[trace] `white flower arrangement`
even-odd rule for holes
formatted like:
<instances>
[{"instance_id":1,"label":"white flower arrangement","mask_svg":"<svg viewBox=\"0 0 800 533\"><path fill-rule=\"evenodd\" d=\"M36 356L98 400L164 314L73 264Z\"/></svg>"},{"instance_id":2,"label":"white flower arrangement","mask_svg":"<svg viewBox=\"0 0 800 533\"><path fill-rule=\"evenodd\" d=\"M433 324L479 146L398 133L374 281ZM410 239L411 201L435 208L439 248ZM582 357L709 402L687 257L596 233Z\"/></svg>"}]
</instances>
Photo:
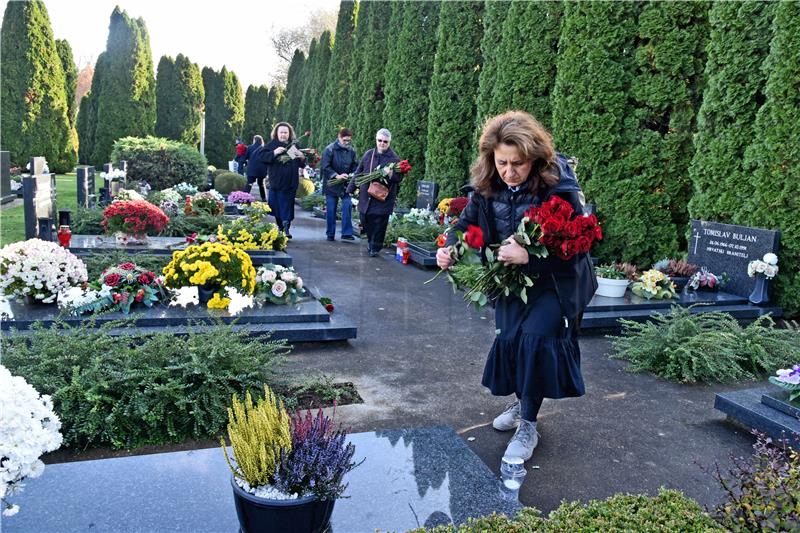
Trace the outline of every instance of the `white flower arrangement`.
<instances>
[{"instance_id":1,"label":"white flower arrangement","mask_svg":"<svg viewBox=\"0 0 800 533\"><path fill-rule=\"evenodd\" d=\"M192 196L197 194L198 190L196 186L189 184L185 182L182 182L172 187L172 189L178 194L181 201L187 196Z\"/></svg>"},{"instance_id":2,"label":"white flower arrangement","mask_svg":"<svg viewBox=\"0 0 800 533\"><path fill-rule=\"evenodd\" d=\"M267 264L260 267L256 273L256 293L262 296L267 300L275 304L294 304L299 296L303 293L303 280L296 273L293 268L272 264Z\"/></svg>"},{"instance_id":3,"label":"white flower arrangement","mask_svg":"<svg viewBox=\"0 0 800 533\"><path fill-rule=\"evenodd\" d=\"M88 276L85 263L67 250L55 243L36 239L31 239L10 244L0 249L0 293L11 298L29 296L44 303L52 303L56 301L58 293L72 286L85 283Z\"/></svg>"},{"instance_id":4,"label":"white flower arrangement","mask_svg":"<svg viewBox=\"0 0 800 533\"><path fill-rule=\"evenodd\" d=\"M112 288L106 285L102 285L100 291L86 288L78 287L70 287L58 293L57 300L58 307L72 313L77 309L93 303L110 295Z\"/></svg>"},{"instance_id":5,"label":"white flower arrangement","mask_svg":"<svg viewBox=\"0 0 800 533\"><path fill-rule=\"evenodd\" d=\"M4 505L3 515L12 516L19 511L19 506L9 504L6 498L19 492L23 487L23 481L27 478L36 478L44 472L44 464L40 459L41 454L58 449L62 442L62 436L59 431L61 424L58 416L54 413L51 398L46 395L41 395L21 377L11 375L9 370L0 364L0 404L3 408L0 412L0 470L0 499Z\"/></svg>"},{"instance_id":6,"label":"white flower arrangement","mask_svg":"<svg viewBox=\"0 0 800 533\"><path fill-rule=\"evenodd\" d=\"M762 260L753 260L748 265L748 276L752 278L757 276L761 276L767 279L773 279L777 274L779 269L777 265L778 261L778 257L772 253L766 253Z\"/></svg>"},{"instance_id":7,"label":"white flower arrangement","mask_svg":"<svg viewBox=\"0 0 800 533\"><path fill-rule=\"evenodd\" d=\"M185 198L177 191L173 188L168 188L161 191L160 192L161 197L162 201L171 201L176 203L182 203Z\"/></svg>"},{"instance_id":8,"label":"white flower arrangement","mask_svg":"<svg viewBox=\"0 0 800 533\"><path fill-rule=\"evenodd\" d=\"M112 202L123 201L132 201L145 200L144 196L134 190L130 189L120 189L114 197Z\"/></svg>"},{"instance_id":9,"label":"white flower arrangement","mask_svg":"<svg viewBox=\"0 0 800 533\"><path fill-rule=\"evenodd\" d=\"M101 172L99 176L103 179L107 179L124 180L126 176L126 172L120 169L112 169L112 172Z\"/></svg>"},{"instance_id":10,"label":"white flower arrangement","mask_svg":"<svg viewBox=\"0 0 800 533\"><path fill-rule=\"evenodd\" d=\"M421 208L420 209L412 208L409 213L405 214L402 221L409 223L414 223L420 225L434 225L438 224L438 217L436 213L430 210Z\"/></svg>"}]
</instances>

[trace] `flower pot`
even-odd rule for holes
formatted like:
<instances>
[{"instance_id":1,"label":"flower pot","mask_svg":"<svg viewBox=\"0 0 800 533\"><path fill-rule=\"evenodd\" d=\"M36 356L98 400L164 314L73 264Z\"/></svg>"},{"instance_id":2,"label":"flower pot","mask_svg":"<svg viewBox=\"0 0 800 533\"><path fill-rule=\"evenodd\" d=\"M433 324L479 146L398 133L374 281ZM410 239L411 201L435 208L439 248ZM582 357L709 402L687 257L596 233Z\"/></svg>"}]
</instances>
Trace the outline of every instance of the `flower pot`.
<instances>
[{"instance_id":1,"label":"flower pot","mask_svg":"<svg viewBox=\"0 0 800 533\"><path fill-rule=\"evenodd\" d=\"M756 281L755 285L748 299L751 304L759 306L766 306L769 302L769 280L758 274L755 279Z\"/></svg>"},{"instance_id":2,"label":"flower pot","mask_svg":"<svg viewBox=\"0 0 800 533\"><path fill-rule=\"evenodd\" d=\"M274 500L257 497L243 490L231 476L235 506L240 525L240 531L244 533L320 533L325 531L328 527L336 500L320 500L315 496L308 496L297 499L287 500Z\"/></svg>"},{"instance_id":3,"label":"flower pot","mask_svg":"<svg viewBox=\"0 0 800 533\"><path fill-rule=\"evenodd\" d=\"M218 289L218 287L211 285L206 285L202 286L198 286L198 294L199 304L205 305L212 299L214 294Z\"/></svg>"},{"instance_id":4,"label":"flower pot","mask_svg":"<svg viewBox=\"0 0 800 533\"><path fill-rule=\"evenodd\" d=\"M52 305L52 303L46 303L39 299L34 298L34 296L29 294L25 294L23 298L25 306L45 306Z\"/></svg>"},{"instance_id":5,"label":"flower pot","mask_svg":"<svg viewBox=\"0 0 800 533\"><path fill-rule=\"evenodd\" d=\"M689 280L689 277L684 277L670 276L670 280L672 281L675 286L676 292L680 292L687 284Z\"/></svg>"},{"instance_id":6,"label":"flower pot","mask_svg":"<svg viewBox=\"0 0 800 533\"><path fill-rule=\"evenodd\" d=\"M140 246L147 245L149 242L147 234L139 235L134 235L121 232L115 233L115 238L117 245L124 246Z\"/></svg>"},{"instance_id":7,"label":"flower pot","mask_svg":"<svg viewBox=\"0 0 800 533\"><path fill-rule=\"evenodd\" d=\"M626 279L621 280L604 278L597 276L598 288L595 294L600 296L616 298L620 298L624 296L630 281Z\"/></svg>"}]
</instances>

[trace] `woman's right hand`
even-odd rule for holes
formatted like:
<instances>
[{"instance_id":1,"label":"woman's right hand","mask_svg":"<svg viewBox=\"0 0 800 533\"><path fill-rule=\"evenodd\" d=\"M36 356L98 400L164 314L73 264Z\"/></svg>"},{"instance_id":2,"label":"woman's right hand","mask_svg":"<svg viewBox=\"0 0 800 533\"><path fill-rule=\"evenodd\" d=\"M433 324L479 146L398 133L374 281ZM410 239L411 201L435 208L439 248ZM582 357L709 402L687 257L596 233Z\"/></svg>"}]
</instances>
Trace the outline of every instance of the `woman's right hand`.
<instances>
[{"instance_id":1,"label":"woman's right hand","mask_svg":"<svg viewBox=\"0 0 800 533\"><path fill-rule=\"evenodd\" d=\"M454 261L451 256L451 252L450 247L442 247L437 250L436 258L437 264L442 270L447 270L453 265Z\"/></svg>"},{"instance_id":2,"label":"woman's right hand","mask_svg":"<svg viewBox=\"0 0 800 533\"><path fill-rule=\"evenodd\" d=\"M287 151L285 147L278 147L273 152L275 156L279 155Z\"/></svg>"}]
</instances>

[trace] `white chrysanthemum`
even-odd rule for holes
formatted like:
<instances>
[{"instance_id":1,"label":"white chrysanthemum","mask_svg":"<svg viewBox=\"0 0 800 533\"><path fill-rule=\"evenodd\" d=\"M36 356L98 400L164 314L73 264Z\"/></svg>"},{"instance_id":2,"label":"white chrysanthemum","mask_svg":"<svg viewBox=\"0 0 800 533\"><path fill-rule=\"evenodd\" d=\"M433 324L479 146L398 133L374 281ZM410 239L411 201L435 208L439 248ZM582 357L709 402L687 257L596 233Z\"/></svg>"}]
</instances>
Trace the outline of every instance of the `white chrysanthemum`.
<instances>
[{"instance_id":1,"label":"white chrysanthemum","mask_svg":"<svg viewBox=\"0 0 800 533\"><path fill-rule=\"evenodd\" d=\"M66 249L55 243L36 239L31 239L10 244L0 249L0 292L11 298L29 295L45 303L55 302L59 292L74 285L81 284L87 279L86 267L82 261Z\"/></svg>"}]
</instances>

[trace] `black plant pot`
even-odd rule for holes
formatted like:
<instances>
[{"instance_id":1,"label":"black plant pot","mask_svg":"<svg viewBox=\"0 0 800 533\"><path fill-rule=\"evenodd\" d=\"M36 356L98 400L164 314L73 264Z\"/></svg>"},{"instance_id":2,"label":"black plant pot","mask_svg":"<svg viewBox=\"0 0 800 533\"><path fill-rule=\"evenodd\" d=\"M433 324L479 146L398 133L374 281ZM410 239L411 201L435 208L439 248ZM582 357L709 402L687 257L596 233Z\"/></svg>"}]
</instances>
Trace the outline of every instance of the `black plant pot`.
<instances>
[{"instance_id":1,"label":"black plant pot","mask_svg":"<svg viewBox=\"0 0 800 533\"><path fill-rule=\"evenodd\" d=\"M257 497L243 490L231 476L234 499L241 533L322 533L327 531L335 503L335 499L325 500L320 500L314 495L290 500L271 500Z\"/></svg>"},{"instance_id":2,"label":"black plant pot","mask_svg":"<svg viewBox=\"0 0 800 533\"><path fill-rule=\"evenodd\" d=\"M670 276L670 280L674 283L676 292L680 292L686 285L688 283L689 277L680 277Z\"/></svg>"},{"instance_id":3,"label":"black plant pot","mask_svg":"<svg viewBox=\"0 0 800 533\"><path fill-rule=\"evenodd\" d=\"M212 299L215 292L217 291L217 287L204 285L205 286L198 286L198 296L200 305L205 305Z\"/></svg>"}]
</instances>

